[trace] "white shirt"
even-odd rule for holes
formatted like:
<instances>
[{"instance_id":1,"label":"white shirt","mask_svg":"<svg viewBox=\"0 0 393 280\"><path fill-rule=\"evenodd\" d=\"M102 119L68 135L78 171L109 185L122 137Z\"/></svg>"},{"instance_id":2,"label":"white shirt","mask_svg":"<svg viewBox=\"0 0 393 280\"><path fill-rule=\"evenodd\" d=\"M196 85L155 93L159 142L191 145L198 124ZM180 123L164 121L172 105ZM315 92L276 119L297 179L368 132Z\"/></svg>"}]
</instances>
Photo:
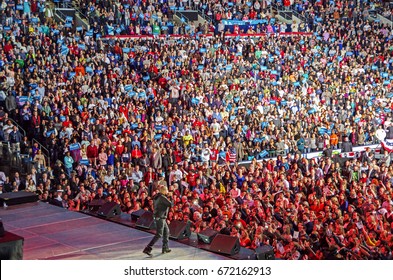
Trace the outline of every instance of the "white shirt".
<instances>
[{"instance_id":1,"label":"white shirt","mask_svg":"<svg viewBox=\"0 0 393 280\"><path fill-rule=\"evenodd\" d=\"M134 170L132 173L132 178L135 183L140 183L138 182L142 181L143 177L143 175L141 171L139 169L138 171Z\"/></svg>"},{"instance_id":2,"label":"white shirt","mask_svg":"<svg viewBox=\"0 0 393 280\"><path fill-rule=\"evenodd\" d=\"M203 147L201 156L202 162L208 162L210 158L211 152L212 151L208 148L204 148Z\"/></svg>"},{"instance_id":3,"label":"white shirt","mask_svg":"<svg viewBox=\"0 0 393 280\"><path fill-rule=\"evenodd\" d=\"M182 179L183 175L182 171L178 169L176 170L172 170L170 174L169 183L171 184L177 181L180 181Z\"/></svg>"},{"instance_id":4,"label":"white shirt","mask_svg":"<svg viewBox=\"0 0 393 280\"><path fill-rule=\"evenodd\" d=\"M220 130L220 124L218 123L212 123L211 126L212 131L213 129L213 134L216 135L218 135Z\"/></svg>"}]
</instances>

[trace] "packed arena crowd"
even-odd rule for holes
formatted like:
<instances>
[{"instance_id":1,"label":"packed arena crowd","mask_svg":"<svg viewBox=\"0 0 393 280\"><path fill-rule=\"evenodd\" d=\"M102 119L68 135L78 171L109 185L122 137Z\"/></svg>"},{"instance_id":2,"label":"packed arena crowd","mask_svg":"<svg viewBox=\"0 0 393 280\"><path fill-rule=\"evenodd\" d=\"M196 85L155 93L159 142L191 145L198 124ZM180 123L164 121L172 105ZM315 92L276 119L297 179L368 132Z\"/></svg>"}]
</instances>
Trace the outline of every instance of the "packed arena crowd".
<instances>
[{"instance_id":1,"label":"packed arena crowd","mask_svg":"<svg viewBox=\"0 0 393 280\"><path fill-rule=\"evenodd\" d=\"M92 22L90 30L55 22L53 13L45 1L0 1L0 103L0 141L8 144L13 155L29 155L31 167L27 174L0 172L0 192L27 191L36 192L41 200L74 211L85 210L94 198L119 203L123 212L131 213L140 209L153 210L153 198L159 185L168 186L174 205L167 220L189 221L194 233L209 228L239 238L242 247L253 249L266 243L274 247L276 257L282 259L392 259L393 239L393 166L388 150L379 158L368 148L360 157L341 158L333 151L352 152L353 147L380 143L375 134L378 129L386 129L388 140L393 138L392 110L393 106L393 35L391 26L369 17L368 11L377 5L387 13L390 7L368 1L299 1L278 3L303 12L310 21L282 25L271 13L269 1L199 1L81 1L80 8ZM170 22L174 7L197 7L212 18L212 22L197 26ZM236 31L222 27L222 20L266 19L265 24ZM148 38L118 38L112 35L152 35L167 34ZM309 152L319 152L318 157L310 158Z\"/></svg>"}]
</instances>

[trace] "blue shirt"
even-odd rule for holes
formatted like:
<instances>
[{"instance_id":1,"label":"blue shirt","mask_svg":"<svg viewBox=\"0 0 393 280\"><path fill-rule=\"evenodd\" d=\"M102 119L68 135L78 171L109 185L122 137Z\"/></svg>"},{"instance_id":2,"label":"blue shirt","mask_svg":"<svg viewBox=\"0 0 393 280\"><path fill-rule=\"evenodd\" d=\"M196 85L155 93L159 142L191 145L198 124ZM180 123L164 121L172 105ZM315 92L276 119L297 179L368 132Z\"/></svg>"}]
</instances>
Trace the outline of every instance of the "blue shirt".
<instances>
[{"instance_id":1,"label":"blue shirt","mask_svg":"<svg viewBox=\"0 0 393 280\"><path fill-rule=\"evenodd\" d=\"M134 142L133 140L131 144L132 146L133 149L136 145L137 146L140 148L140 141L136 140L134 140Z\"/></svg>"},{"instance_id":2,"label":"blue shirt","mask_svg":"<svg viewBox=\"0 0 393 280\"><path fill-rule=\"evenodd\" d=\"M107 163L108 165L112 165L113 167L115 160L115 158L113 153L109 155L108 156Z\"/></svg>"},{"instance_id":3,"label":"blue shirt","mask_svg":"<svg viewBox=\"0 0 393 280\"><path fill-rule=\"evenodd\" d=\"M67 169L73 168L72 167L72 166L74 162L73 158L70 156L65 156L64 160L64 164Z\"/></svg>"},{"instance_id":4,"label":"blue shirt","mask_svg":"<svg viewBox=\"0 0 393 280\"><path fill-rule=\"evenodd\" d=\"M237 173L234 173L236 177L237 181L237 184L238 188L241 188L244 181L246 181L246 179L244 175L243 174L241 178Z\"/></svg>"}]
</instances>

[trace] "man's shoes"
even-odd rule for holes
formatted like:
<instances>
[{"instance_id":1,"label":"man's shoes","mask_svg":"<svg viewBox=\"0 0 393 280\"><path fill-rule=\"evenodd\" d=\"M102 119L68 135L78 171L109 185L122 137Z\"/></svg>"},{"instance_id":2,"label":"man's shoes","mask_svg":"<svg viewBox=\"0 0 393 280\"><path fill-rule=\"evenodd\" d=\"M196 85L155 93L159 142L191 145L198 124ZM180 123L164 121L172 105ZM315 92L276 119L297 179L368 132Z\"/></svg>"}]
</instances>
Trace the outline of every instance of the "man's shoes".
<instances>
[{"instance_id":1,"label":"man's shoes","mask_svg":"<svg viewBox=\"0 0 393 280\"><path fill-rule=\"evenodd\" d=\"M149 256L150 257L152 257L153 256L151 252L153 250L151 248L147 247L143 250L143 253Z\"/></svg>"},{"instance_id":2,"label":"man's shoes","mask_svg":"<svg viewBox=\"0 0 393 280\"><path fill-rule=\"evenodd\" d=\"M163 248L162 251L163 254L168 253L172 252L171 251L171 249L167 248Z\"/></svg>"}]
</instances>

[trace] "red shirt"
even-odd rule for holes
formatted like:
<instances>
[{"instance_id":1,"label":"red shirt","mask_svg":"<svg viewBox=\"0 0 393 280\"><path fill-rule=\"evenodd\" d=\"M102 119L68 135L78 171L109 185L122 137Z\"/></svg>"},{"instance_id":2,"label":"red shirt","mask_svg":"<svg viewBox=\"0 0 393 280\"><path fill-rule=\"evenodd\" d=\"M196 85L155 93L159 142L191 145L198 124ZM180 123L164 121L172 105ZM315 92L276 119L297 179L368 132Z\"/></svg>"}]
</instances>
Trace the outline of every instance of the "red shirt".
<instances>
[{"instance_id":1,"label":"red shirt","mask_svg":"<svg viewBox=\"0 0 393 280\"><path fill-rule=\"evenodd\" d=\"M183 155L182 151L178 150L175 150L173 153L175 157L175 162L178 163L182 161L182 157Z\"/></svg>"},{"instance_id":2,"label":"red shirt","mask_svg":"<svg viewBox=\"0 0 393 280\"><path fill-rule=\"evenodd\" d=\"M4 48L3 47L5 53L9 53L12 49L13 51L13 46L9 43L5 45Z\"/></svg>"},{"instance_id":3,"label":"red shirt","mask_svg":"<svg viewBox=\"0 0 393 280\"><path fill-rule=\"evenodd\" d=\"M82 75L83 77L85 74L85 68L82 66L79 66L75 67L76 76Z\"/></svg>"},{"instance_id":4,"label":"red shirt","mask_svg":"<svg viewBox=\"0 0 393 280\"><path fill-rule=\"evenodd\" d=\"M84 111L81 113L81 117L84 122L88 120L89 116L89 112Z\"/></svg>"},{"instance_id":5,"label":"red shirt","mask_svg":"<svg viewBox=\"0 0 393 280\"><path fill-rule=\"evenodd\" d=\"M121 155L124 153L125 146L123 145L117 145L115 151L116 154L120 156Z\"/></svg>"},{"instance_id":6,"label":"red shirt","mask_svg":"<svg viewBox=\"0 0 393 280\"><path fill-rule=\"evenodd\" d=\"M218 149L213 148L215 149L211 149L211 153L210 158L211 161L216 161L218 160L218 156L219 152Z\"/></svg>"},{"instance_id":7,"label":"red shirt","mask_svg":"<svg viewBox=\"0 0 393 280\"><path fill-rule=\"evenodd\" d=\"M131 135L132 133L132 131L128 128L124 130L123 131L123 135L128 134L126 135Z\"/></svg>"},{"instance_id":8,"label":"red shirt","mask_svg":"<svg viewBox=\"0 0 393 280\"><path fill-rule=\"evenodd\" d=\"M251 10L249 14L249 18L251 19L255 19L256 18L256 14L258 14L253 10Z\"/></svg>"},{"instance_id":9,"label":"red shirt","mask_svg":"<svg viewBox=\"0 0 393 280\"><path fill-rule=\"evenodd\" d=\"M156 178L156 174L153 172L147 172L144 177L144 181L146 185L148 185L152 183L153 183L153 182Z\"/></svg>"},{"instance_id":10,"label":"red shirt","mask_svg":"<svg viewBox=\"0 0 393 280\"><path fill-rule=\"evenodd\" d=\"M195 172L189 172L187 176L187 180L188 184L192 187L195 187L196 185L196 179L198 178L198 174Z\"/></svg>"},{"instance_id":11,"label":"red shirt","mask_svg":"<svg viewBox=\"0 0 393 280\"><path fill-rule=\"evenodd\" d=\"M158 80L158 84L162 87L164 87L162 88L166 87L167 83L167 79L166 79L162 77Z\"/></svg>"},{"instance_id":12,"label":"red shirt","mask_svg":"<svg viewBox=\"0 0 393 280\"><path fill-rule=\"evenodd\" d=\"M137 149L134 149L132 152L132 157L135 158L140 158L142 157L142 153L141 150Z\"/></svg>"},{"instance_id":13,"label":"red shirt","mask_svg":"<svg viewBox=\"0 0 393 280\"><path fill-rule=\"evenodd\" d=\"M122 54L122 50L120 46L116 45L114 48L114 53L120 55Z\"/></svg>"},{"instance_id":14,"label":"red shirt","mask_svg":"<svg viewBox=\"0 0 393 280\"><path fill-rule=\"evenodd\" d=\"M201 127L203 123L203 122L197 119L197 120L194 121L193 124L194 127Z\"/></svg>"},{"instance_id":15,"label":"red shirt","mask_svg":"<svg viewBox=\"0 0 393 280\"><path fill-rule=\"evenodd\" d=\"M98 156L98 146L89 145L87 148L87 149L86 153L88 158L97 158Z\"/></svg>"},{"instance_id":16,"label":"red shirt","mask_svg":"<svg viewBox=\"0 0 393 280\"><path fill-rule=\"evenodd\" d=\"M367 177L363 178L365 177L361 177L359 181L362 183L367 183L368 179Z\"/></svg>"},{"instance_id":17,"label":"red shirt","mask_svg":"<svg viewBox=\"0 0 393 280\"><path fill-rule=\"evenodd\" d=\"M124 106L120 106L119 111L120 113L124 113L124 114L128 121L128 109Z\"/></svg>"},{"instance_id":18,"label":"red shirt","mask_svg":"<svg viewBox=\"0 0 393 280\"><path fill-rule=\"evenodd\" d=\"M35 127L40 126L41 124L41 119L39 115L37 117L33 116L32 119L32 126Z\"/></svg>"},{"instance_id":19,"label":"red shirt","mask_svg":"<svg viewBox=\"0 0 393 280\"><path fill-rule=\"evenodd\" d=\"M235 25L234 30L234 34L239 34L239 26L237 25Z\"/></svg>"},{"instance_id":20,"label":"red shirt","mask_svg":"<svg viewBox=\"0 0 393 280\"><path fill-rule=\"evenodd\" d=\"M62 126L67 128L68 126L69 128L69 124L72 124L72 122L68 120L69 121L64 121L62 124Z\"/></svg>"}]
</instances>

